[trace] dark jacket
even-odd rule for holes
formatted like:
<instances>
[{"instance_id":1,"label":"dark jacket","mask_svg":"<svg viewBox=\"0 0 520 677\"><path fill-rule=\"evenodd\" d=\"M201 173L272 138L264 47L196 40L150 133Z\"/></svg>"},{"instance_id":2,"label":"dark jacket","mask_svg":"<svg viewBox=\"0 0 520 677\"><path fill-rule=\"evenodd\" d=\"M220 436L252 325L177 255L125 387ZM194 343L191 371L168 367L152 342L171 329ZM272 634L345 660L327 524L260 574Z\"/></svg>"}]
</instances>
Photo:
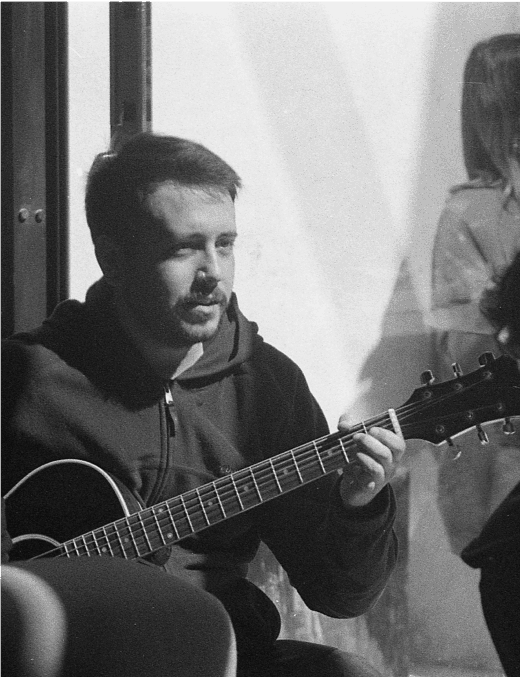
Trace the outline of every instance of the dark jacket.
<instances>
[{"instance_id":1,"label":"dark jacket","mask_svg":"<svg viewBox=\"0 0 520 677\"><path fill-rule=\"evenodd\" d=\"M517 570L520 570L520 482L514 488L495 510L486 523L480 534L462 551L461 556L465 563L474 568L496 568L505 557L512 556L517 562Z\"/></svg>"},{"instance_id":2,"label":"dark jacket","mask_svg":"<svg viewBox=\"0 0 520 677\"><path fill-rule=\"evenodd\" d=\"M29 471L48 461L63 458L87 459L120 479L142 504L149 506L328 433L326 422L297 365L258 336L257 327L240 313L235 296L216 336L204 345L204 356L170 385L156 376L120 327L112 306L109 287L102 281L92 287L84 304L66 300L38 330L18 335L5 342L3 358L4 425L3 472L4 492ZM392 527L396 507L390 487L385 488L368 507L347 511L340 500L336 473L173 545L164 568L216 594L224 602L237 626L247 626L245 633L258 636L267 619L266 635L271 639L278 633L278 619L255 587L245 581L248 566L262 540L268 545L309 607L333 617L350 617L364 613L380 594L396 561L396 542ZM165 404L165 385L170 387L173 404Z\"/></svg>"}]
</instances>

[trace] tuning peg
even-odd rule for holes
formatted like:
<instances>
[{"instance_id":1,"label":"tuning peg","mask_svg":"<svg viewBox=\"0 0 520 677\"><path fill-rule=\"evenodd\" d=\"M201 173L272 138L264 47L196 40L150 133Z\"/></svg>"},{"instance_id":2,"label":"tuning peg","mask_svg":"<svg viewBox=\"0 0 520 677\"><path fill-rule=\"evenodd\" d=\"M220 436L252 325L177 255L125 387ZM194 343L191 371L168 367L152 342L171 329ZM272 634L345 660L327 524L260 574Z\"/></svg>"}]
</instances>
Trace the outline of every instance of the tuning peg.
<instances>
[{"instance_id":1,"label":"tuning peg","mask_svg":"<svg viewBox=\"0 0 520 677\"><path fill-rule=\"evenodd\" d=\"M455 376L457 378L461 377L463 374L463 372L460 366L457 362L456 362L452 364L452 368Z\"/></svg>"},{"instance_id":2,"label":"tuning peg","mask_svg":"<svg viewBox=\"0 0 520 677\"><path fill-rule=\"evenodd\" d=\"M451 437L447 437L446 440L447 443L451 453L451 460L456 461L454 460L458 460L461 455L462 451L462 450L459 446L454 443Z\"/></svg>"},{"instance_id":3,"label":"tuning peg","mask_svg":"<svg viewBox=\"0 0 520 677\"><path fill-rule=\"evenodd\" d=\"M481 366L486 366L492 363L495 359L494 355L492 352L488 351L482 354L478 357L478 361Z\"/></svg>"},{"instance_id":4,"label":"tuning peg","mask_svg":"<svg viewBox=\"0 0 520 677\"><path fill-rule=\"evenodd\" d=\"M434 382L435 378L431 370L425 370L427 371L422 372L420 376L420 381L422 385L426 385L428 386L432 384Z\"/></svg>"},{"instance_id":5,"label":"tuning peg","mask_svg":"<svg viewBox=\"0 0 520 677\"><path fill-rule=\"evenodd\" d=\"M515 434L515 429L513 424L510 418L505 418L504 423L502 427L504 434L509 435Z\"/></svg>"},{"instance_id":6,"label":"tuning peg","mask_svg":"<svg viewBox=\"0 0 520 677\"><path fill-rule=\"evenodd\" d=\"M479 440L482 445L485 445L489 443L489 439L487 434L486 433L479 424L478 426L477 424L476 428Z\"/></svg>"}]
</instances>

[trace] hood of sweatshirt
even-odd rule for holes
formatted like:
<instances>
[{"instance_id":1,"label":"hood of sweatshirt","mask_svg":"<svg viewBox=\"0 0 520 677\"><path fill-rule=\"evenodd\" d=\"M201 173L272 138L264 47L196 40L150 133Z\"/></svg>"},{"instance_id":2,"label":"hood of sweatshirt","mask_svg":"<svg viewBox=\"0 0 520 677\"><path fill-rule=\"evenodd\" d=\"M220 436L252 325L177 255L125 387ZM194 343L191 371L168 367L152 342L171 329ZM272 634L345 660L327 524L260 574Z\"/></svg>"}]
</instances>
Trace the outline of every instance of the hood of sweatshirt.
<instances>
[{"instance_id":1,"label":"hood of sweatshirt","mask_svg":"<svg viewBox=\"0 0 520 677\"><path fill-rule=\"evenodd\" d=\"M103 277L89 289L84 303L73 300L62 301L39 329L13 337L28 343L40 343L55 352L70 365L80 370L110 397L122 400L132 408L148 404L162 396L166 380L156 374L120 324L113 303L111 290ZM184 383L219 380L224 374L239 368L244 363L263 340L258 334L258 326L246 319L239 309L236 296L233 292L228 308L214 337L203 344L203 354L198 361L177 378Z\"/></svg>"}]
</instances>

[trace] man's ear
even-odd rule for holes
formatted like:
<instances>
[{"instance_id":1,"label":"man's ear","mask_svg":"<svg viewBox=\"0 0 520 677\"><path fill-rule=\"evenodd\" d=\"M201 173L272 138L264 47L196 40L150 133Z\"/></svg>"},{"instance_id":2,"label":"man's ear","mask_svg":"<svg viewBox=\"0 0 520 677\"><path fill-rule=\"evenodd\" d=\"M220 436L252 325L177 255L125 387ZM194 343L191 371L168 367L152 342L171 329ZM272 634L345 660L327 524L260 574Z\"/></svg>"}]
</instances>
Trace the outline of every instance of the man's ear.
<instances>
[{"instance_id":1,"label":"man's ear","mask_svg":"<svg viewBox=\"0 0 520 677\"><path fill-rule=\"evenodd\" d=\"M111 286L116 287L122 283L123 261L124 256L121 245L119 245L110 238L104 235L99 235L94 242L96 258L106 280Z\"/></svg>"}]
</instances>

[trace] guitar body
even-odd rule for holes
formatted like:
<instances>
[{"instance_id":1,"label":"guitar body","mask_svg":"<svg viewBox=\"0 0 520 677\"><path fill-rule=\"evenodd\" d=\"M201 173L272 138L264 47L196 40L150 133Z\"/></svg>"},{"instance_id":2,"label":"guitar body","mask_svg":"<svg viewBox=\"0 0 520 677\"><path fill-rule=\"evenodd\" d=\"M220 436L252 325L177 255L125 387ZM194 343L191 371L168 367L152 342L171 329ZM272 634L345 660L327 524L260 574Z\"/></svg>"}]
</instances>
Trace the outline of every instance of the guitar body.
<instances>
[{"instance_id":1,"label":"guitar body","mask_svg":"<svg viewBox=\"0 0 520 677\"><path fill-rule=\"evenodd\" d=\"M42 555L65 541L139 510L141 506L125 486L94 464L79 460L69 459L47 463L26 476L6 494L6 516L14 546L10 556L11 561L28 559Z\"/></svg>"}]
</instances>

